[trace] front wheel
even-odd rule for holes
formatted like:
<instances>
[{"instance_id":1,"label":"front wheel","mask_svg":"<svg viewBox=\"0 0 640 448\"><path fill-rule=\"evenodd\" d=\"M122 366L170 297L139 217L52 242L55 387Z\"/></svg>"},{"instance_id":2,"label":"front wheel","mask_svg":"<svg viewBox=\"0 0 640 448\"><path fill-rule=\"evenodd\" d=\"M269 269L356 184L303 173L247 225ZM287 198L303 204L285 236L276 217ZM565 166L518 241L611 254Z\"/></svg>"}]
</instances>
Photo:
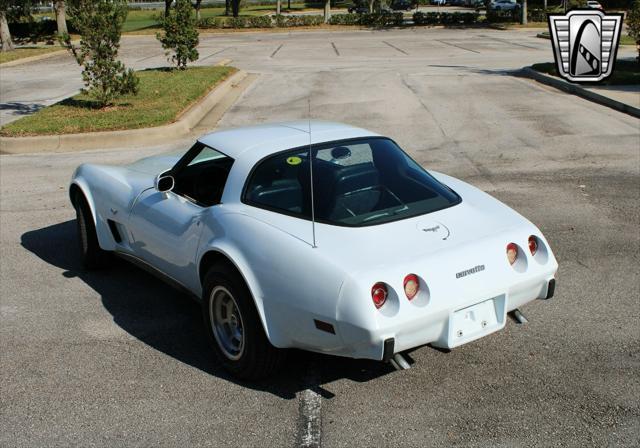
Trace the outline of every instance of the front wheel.
<instances>
[{"instance_id":1,"label":"front wheel","mask_svg":"<svg viewBox=\"0 0 640 448\"><path fill-rule=\"evenodd\" d=\"M218 264L210 269L206 275L203 290L202 311L208 337L216 355L223 366L237 377L244 379L256 379L268 376L277 370L284 360L285 351L272 346L266 336L249 290L241 276L233 269L225 264Z\"/></svg>"}]
</instances>

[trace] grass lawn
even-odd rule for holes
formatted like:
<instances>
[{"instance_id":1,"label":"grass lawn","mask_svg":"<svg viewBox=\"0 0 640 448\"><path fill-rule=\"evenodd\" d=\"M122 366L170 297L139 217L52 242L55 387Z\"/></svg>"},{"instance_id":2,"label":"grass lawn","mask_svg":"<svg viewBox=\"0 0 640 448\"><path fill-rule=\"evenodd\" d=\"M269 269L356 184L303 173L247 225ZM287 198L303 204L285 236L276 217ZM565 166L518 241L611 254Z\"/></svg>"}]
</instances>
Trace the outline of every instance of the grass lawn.
<instances>
[{"instance_id":1,"label":"grass lawn","mask_svg":"<svg viewBox=\"0 0 640 448\"><path fill-rule=\"evenodd\" d=\"M626 34L624 34L620 36L620 40L619 44L622 45L636 45L636 44L635 40Z\"/></svg>"},{"instance_id":2,"label":"grass lawn","mask_svg":"<svg viewBox=\"0 0 640 448\"><path fill-rule=\"evenodd\" d=\"M3 63L25 58L53 52L63 50L63 48L59 46L48 46L46 47L28 47L16 48L15 50L6 52L0 52L0 64Z\"/></svg>"},{"instance_id":3,"label":"grass lawn","mask_svg":"<svg viewBox=\"0 0 640 448\"><path fill-rule=\"evenodd\" d=\"M600 84L605 85L636 85L640 84L640 65L637 61L621 60L617 60L615 64L613 74L607 79ZM558 77L554 63L539 63L532 66L533 69L543 73L549 74Z\"/></svg>"},{"instance_id":4,"label":"grass lawn","mask_svg":"<svg viewBox=\"0 0 640 448\"><path fill-rule=\"evenodd\" d=\"M193 67L183 70L154 69L136 72L140 79L140 88L137 96L127 95L116 100L113 105L102 109L97 109L93 100L84 94L79 94L48 107L44 108L32 115L20 119L0 128L0 135L9 136L48 135L143 128L167 124L172 122L187 108L207 93L216 85L236 71L234 67Z\"/></svg>"}]
</instances>

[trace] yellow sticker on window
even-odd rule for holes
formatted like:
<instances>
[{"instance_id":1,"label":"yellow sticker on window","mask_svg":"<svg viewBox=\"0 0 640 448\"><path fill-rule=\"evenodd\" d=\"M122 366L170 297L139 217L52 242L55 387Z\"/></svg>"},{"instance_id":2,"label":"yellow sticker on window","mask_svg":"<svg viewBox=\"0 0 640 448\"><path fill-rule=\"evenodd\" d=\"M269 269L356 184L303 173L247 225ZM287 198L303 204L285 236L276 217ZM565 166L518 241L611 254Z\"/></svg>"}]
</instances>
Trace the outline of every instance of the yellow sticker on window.
<instances>
[{"instance_id":1,"label":"yellow sticker on window","mask_svg":"<svg viewBox=\"0 0 640 448\"><path fill-rule=\"evenodd\" d=\"M302 159L300 157L294 156L292 157L288 157L286 160L286 162L290 165L299 165L301 162L302 164Z\"/></svg>"}]
</instances>

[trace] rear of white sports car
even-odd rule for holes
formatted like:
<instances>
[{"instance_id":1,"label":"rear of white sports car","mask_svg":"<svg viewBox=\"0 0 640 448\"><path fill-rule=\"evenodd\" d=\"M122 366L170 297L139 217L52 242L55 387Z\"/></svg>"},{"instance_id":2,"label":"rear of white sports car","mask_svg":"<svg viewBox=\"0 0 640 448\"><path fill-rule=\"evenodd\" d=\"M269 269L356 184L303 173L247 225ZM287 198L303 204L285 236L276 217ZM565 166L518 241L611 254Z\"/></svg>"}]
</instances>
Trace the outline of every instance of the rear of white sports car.
<instances>
[{"instance_id":1,"label":"rear of white sports car","mask_svg":"<svg viewBox=\"0 0 640 448\"><path fill-rule=\"evenodd\" d=\"M549 245L539 229L512 209L489 195L453 177L426 171L401 151L393 141L379 137L364 137L316 145L313 151L313 182L309 165L309 148L303 148L276 154L259 163L248 180L244 202L255 207L247 212L296 238L283 243L268 227L270 244L259 247L258 254L270 254L270 268L261 279L267 327L273 344L279 347L296 347L344 356L388 361L396 353L426 344L451 349L504 328L508 313L533 300L550 298L553 293L557 264ZM312 232L311 220L305 222L299 217L311 218L311 202L316 223L312 248L299 242L311 242ZM290 281L273 285L273 272L286 272ZM312 182L314 193L313 202L308 192ZM253 243L246 251L256 251Z\"/></svg>"},{"instance_id":2,"label":"rear of white sports car","mask_svg":"<svg viewBox=\"0 0 640 448\"><path fill-rule=\"evenodd\" d=\"M341 255L342 263L351 269L342 286L336 313L337 333L344 345L337 352L347 356L388 361L396 353L426 344L451 349L502 329L506 325L507 314L534 300L551 298L554 294L557 263L549 245L539 229L514 211L485 193L465 183L443 175L435 175L460 195L463 201L452 207L424 216L373 227L364 235L351 229L343 229L342 235L350 250ZM326 249L340 252L339 245L325 240L321 246L331 246ZM333 241L341 241L334 234Z\"/></svg>"}]
</instances>

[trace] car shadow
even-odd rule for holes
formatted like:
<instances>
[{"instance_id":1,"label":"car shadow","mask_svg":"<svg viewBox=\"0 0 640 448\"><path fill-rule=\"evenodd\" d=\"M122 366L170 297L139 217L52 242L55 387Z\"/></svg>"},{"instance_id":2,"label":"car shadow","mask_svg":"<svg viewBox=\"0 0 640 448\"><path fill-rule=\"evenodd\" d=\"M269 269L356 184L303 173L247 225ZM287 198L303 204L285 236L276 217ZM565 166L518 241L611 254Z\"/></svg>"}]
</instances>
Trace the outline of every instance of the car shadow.
<instances>
[{"instance_id":1,"label":"car shadow","mask_svg":"<svg viewBox=\"0 0 640 448\"><path fill-rule=\"evenodd\" d=\"M390 365L375 361L346 359L295 350L291 350L283 369L272 378L255 382L242 382L229 375L217 362L207 342L199 304L186 295L165 285L162 281L133 265L117 258L111 267L97 271L84 271L80 265L75 220L64 222L24 233L21 238L22 246L45 262L63 270L62 275L67 278L79 278L99 294L104 307L113 317L113 322L134 337L164 354L219 378L250 388L271 393L285 399L293 399L299 391L309 388L325 398L332 398L333 394L322 386L338 379L347 379L357 382L366 382L395 371Z\"/></svg>"}]
</instances>

